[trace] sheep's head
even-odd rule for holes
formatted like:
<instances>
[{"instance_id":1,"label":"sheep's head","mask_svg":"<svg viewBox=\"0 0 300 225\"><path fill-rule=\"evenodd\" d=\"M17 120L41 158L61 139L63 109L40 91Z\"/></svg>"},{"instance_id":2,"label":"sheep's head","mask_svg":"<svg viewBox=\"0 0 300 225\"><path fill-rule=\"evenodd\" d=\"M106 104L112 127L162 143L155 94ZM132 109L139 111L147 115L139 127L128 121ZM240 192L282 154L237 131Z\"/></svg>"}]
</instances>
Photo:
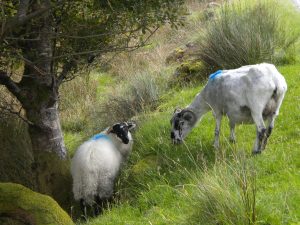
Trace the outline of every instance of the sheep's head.
<instances>
[{"instance_id":1,"label":"sheep's head","mask_svg":"<svg viewBox=\"0 0 300 225\"><path fill-rule=\"evenodd\" d=\"M170 122L171 122L172 129L171 132L171 137L172 141L174 144L178 144L182 142L183 140L187 135L195 124L196 122L196 117L195 113L190 110L186 109L180 110L181 109L176 109L174 112L174 113Z\"/></svg>"},{"instance_id":2,"label":"sheep's head","mask_svg":"<svg viewBox=\"0 0 300 225\"><path fill-rule=\"evenodd\" d=\"M117 123L115 124L111 127L109 132L112 133L113 133L120 139L121 139L124 144L128 144L131 138L131 136L130 131L136 127L135 123L131 122L123 122L121 123Z\"/></svg>"}]
</instances>

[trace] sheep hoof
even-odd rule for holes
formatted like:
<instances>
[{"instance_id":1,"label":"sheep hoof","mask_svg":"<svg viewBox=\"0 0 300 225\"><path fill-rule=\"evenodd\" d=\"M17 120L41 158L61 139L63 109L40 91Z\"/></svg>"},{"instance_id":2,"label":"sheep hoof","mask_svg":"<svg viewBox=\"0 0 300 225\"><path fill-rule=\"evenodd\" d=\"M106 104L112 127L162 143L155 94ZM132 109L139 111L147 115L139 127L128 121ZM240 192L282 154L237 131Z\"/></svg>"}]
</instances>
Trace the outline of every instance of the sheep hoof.
<instances>
[{"instance_id":1,"label":"sheep hoof","mask_svg":"<svg viewBox=\"0 0 300 225\"><path fill-rule=\"evenodd\" d=\"M87 222L87 217L83 215L81 215L81 219L86 222Z\"/></svg>"},{"instance_id":2,"label":"sheep hoof","mask_svg":"<svg viewBox=\"0 0 300 225\"><path fill-rule=\"evenodd\" d=\"M252 155L256 155L261 154L261 151L259 150L254 150L252 153Z\"/></svg>"},{"instance_id":3,"label":"sheep hoof","mask_svg":"<svg viewBox=\"0 0 300 225\"><path fill-rule=\"evenodd\" d=\"M219 144L213 144L213 147L217 150L219 150L220 147Z\"/></svg>"},{"instance_id":4,"label":"sheep hoof","mask_svg":"<svg viewBox=\"0 0 300 225\"><path fill-rule=\"evenodd\" d=\"M231 138L230 137L229 142L235 144L236 142L236 140Z\"/></svg>"}]
</instances>

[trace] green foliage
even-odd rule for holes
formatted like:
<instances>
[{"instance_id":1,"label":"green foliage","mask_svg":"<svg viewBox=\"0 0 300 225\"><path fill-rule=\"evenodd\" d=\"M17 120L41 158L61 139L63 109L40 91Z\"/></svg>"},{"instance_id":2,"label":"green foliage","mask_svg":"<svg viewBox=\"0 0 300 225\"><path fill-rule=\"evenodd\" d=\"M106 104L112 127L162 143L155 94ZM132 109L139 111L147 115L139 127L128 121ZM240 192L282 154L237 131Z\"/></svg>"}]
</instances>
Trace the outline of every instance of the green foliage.
<instances>
[{"instance_id":1,"label":"green foliage","mask_svg":"<svg viewBox=\"0 0 300 225\"><path fill-rule=\"evenodd\" d=\"M171 0L156 0L146 1L142 0L136 1L131 0L129 1L113 0L109 1L103 0L81 1L66 1L62 10L58 9L53 12L61 22L59 28L61 34L56 35L57 47L56 53L58 56L57 63L65 63L74 58L76 59L77 67L86 64L89 57L99 56L107 52L113 52L134 49L144 44L150 34L157 28L166 23L170 23L175 28L184 22L182 16L185 12L182 6L184 0L169 1ZM65 10L71 8L74 10Z\"/></svg>"},{"instance_id":2,"label":"green foliage","mask_svg":"<svg viewBox=\"0 0 300 225\"><path fill-rule=\"evenodd\" d=\"M206 115L198 126L194 128L186 140L185 145L172 145L169 136L170 129L169 120L175 105L186 106L202 87L184 88L180 91L172 90L162 99L163 103L159 106L157 111L139 117L139 128L134 134L135 143L128 165L122 172L120 180L117 187L119 199L113 207L105 212L103 216L90 220L87 224L91 225L98 224L201 224L205 225L214 224L297 224L300 218L299 203L300 199L299 190L300 182L298 174L300 167L298 142L300 137L299 129L291 124L296 124L300 121L299 112L299 105L294 103L299 100L300 90L297 84L300 82L300 65L292 65L279 68L286 78L289 87L273 132L266 149L260 156L251 157L251 149L255 136L255 130L253 126L242 125L237 127L237 144L230 144L228 140L229 127L223 120L221 135L221 149L216 153L212 146L214 127L214 119L212 115Z\"/></svg>"},{"instance_id":3,"label":"green foliage","mask_svg":"<svg viewBox=\"0 0 300 225\"><path fill-rule=\"evenodd\" d=\"M117 198L111 209L106 210L102 216L89 220L87 225L102 224L215 224L224 224L297 224L300 218L300 213L298 205L300 201L299 188L299 150L298 145L299 129L291 124L297 124L300 120L298 103L300 90L297 85L300 81L299 65L289 65L279 69L286 78L289 88L266 150L261 156L251 157L251 150L255 136L255 130L253 126L241 125L236 128L237 138L237 144L230 144L227 138L229 134L229 129L226 118L222 124L220 152L216 152L212 146L215 122L211 114L206 115L199 125L195 127L186 140L185 145L175 146L170 141L170 126L169 121L175 107L185 107L201 89L202 85L168 89L159 88L160 92L160 97L154 108L150 102L150 110L143 110L134 114L138 124L138 128L134 135L134 147L128 163L122 171L120 178L116 186ZM164 34L159 34L159 40L155 39L155 44L152 49L141 50L135 54L125 55L115 61L115 68L120 69L116 74L120 76L126 73L122 78L123 86L129 79L129 86L132 81L129 77L135 73L135 69L141 71L159 70L161 75L158 84L166 82L169 78L163 71L167 70L162 66L154 67L159 62L154 60L163 53L172 51L161 51L168 42ZM116 96L121 99L125 96L116 92L123 93L117 80L118 85L111 84ZM294 18L292 13L287 13L282 10L279 16L283 16L285 21ZM104 88L101 92L100 102L105 101L108 89ZM188 32L189 36L200 36L193 29ZM296 26L289 33L297 33ZM176 33L168 34L176 40ZM104 117L108 120L113 117L114 110L109 117ZM172 68L168 66L169 74L173 73ZM182 39L176 46L182 46ZM103 116L98 113L97 119ZM185 32L180 30L180 36ZM112 103L110 99L107 104ZM276 48L276 57L278 52Z\"/></svg>"},{"instance_id":4,"label":"green foliage","mask_svg":"<svg viewBox=\"0 0 300 225\"><path fill-rule=\"evenodd\" d=\"M220 10L217 18L211 21L204 36L199 39L199 56L202 61L206 63L209 69L222 68L236 68L245 65L254 64L264 62L282 63L293 62L295 59L293 52L294 45L300 33L295 28L292 32L289 25L291 20L299 21L299 16L295 13L285 14L287 7L280 4L274 1L256 1L252 2L246 1L238 1L235 3L225 4ZM292 12L292 8L288 11Z\"/></svg>"}]
</instances>

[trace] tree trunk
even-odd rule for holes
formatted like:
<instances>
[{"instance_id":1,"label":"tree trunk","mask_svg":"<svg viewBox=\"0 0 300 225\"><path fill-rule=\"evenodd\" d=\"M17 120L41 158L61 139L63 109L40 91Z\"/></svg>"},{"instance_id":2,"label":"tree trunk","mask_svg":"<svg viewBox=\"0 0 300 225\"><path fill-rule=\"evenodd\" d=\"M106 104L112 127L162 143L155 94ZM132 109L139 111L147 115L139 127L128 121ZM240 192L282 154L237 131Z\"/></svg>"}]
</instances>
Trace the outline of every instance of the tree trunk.
<instances>
[{"instance_id":1,"label":"tree trunk","mask_svg":"<svg viewBox=\"0 0 300 225\"><path fill-rule=\"evenodd\" d=\"M52 106L44 105L38 106L38 110L36 107L33 109L26 109L27 115L28 120L35 124L29 126L29 132L31 139L33 150L35 152L43 151L55 153L60 159L66 159L66 149L64 143L60 122L58 111L57 102Z\"/></svg>"},{"instance_id":2,"label":"tree trunk","mask_svg":"<svg viewBox=\"0 0 300 225\"><path fill-rule=\"evenodd\" d=\"M20 88L20 92L17 97L21 103L26 112L26 117L30 122L29 129L29 133L32 145L34 160L32 168L36 175L37 191L50 195L60 203L65 200L60 199L61 197L65 198L67 196L60 196L65 190L69 192L70 176L67 160L67 154L63 139L58 110L58 87L56 75L52 73L52 68L53 44L50 33L52 32L51 19L49 11L41 18L36 21L36 27L32 25L33 32L29 38L38 39L31 42L26 42L22 48L23 54L25 59L24 71L22 79L18 84ZM50 1L43 1L46 7L50 5Z\"/></svg>"}]
</instances>

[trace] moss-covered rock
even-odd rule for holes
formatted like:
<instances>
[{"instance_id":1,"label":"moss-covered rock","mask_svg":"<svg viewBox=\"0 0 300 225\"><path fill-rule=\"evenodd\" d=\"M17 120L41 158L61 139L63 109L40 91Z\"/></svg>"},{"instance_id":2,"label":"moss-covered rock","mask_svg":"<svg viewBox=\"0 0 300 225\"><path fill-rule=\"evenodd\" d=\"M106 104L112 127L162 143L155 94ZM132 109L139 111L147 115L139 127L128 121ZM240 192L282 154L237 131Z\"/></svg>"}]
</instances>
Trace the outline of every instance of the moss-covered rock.
<instances>
[{"instance_id":1,"label":"moss-covered rock","mask_svg":"<svg viewBox=\"0 0 300 225\"><path fill-rule=\"evenodd\" d=\"M186 49L179 47L177 48L170 53L166 59L166 63L169 64L175 62L180 62L182 61L185 54Z\"/></svg>"},{"instance_id":2,"label":"moss-covered rock","mask_svg":"<svg viewBox=\"0 0 300 225\"><path fill-rule=\"evenodd\" d=\"M40 194L29 189L21 185L12 183L0 183L0 224L4 224L4 221L9 221L10 224L19 224L42 225L65 225L74 224L73 222L66 212L49 196Z\"/></svg>"},{"instance_id":3,"label":"moss-covered rock","mask_svg":"<svg viewBox=\"0 0 300 225\"><path fill-rule=\"evenodd\" d=\"M186 82L194 80L202 80L206 79L205 67L201 61L197 60L189 60L180 64L180 65L175 71L175 76L177 80Z\"/></svg>"}]
</instances>

